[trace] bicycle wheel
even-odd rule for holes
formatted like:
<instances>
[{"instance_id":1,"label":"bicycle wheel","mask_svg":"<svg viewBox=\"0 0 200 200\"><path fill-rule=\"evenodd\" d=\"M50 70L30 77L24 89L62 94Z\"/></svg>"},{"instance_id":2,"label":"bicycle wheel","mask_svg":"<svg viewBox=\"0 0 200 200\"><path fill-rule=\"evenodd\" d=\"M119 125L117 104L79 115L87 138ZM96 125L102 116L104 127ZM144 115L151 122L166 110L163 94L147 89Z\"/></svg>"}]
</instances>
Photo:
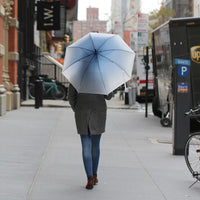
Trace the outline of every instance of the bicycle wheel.
<instances>
[{"instance_id":1,"label":"bicycle wheel","mask_svg":"<svg viewBox=\"0 0 200 200\"><path fill-rule=\"evenodd\" d=\"M64 99L66 95L66 91L65 91L64 87L60 86L62 85L57 85L57 92L55 88L52 89L51 94L54 99L63 100Z\"/></svg>"},{"instance_id":2,"label":"bicycle wheel","mask_svg":"<svg viewBox=\"0 0 200 200\"><path fill-rule=\"evenodd\" d=\"M186 143L185 148L185 160L188 168L192 174L196 179L200 180L200 132L193 133L195 134L190 135Z\"/></svg>"}]
</instances>

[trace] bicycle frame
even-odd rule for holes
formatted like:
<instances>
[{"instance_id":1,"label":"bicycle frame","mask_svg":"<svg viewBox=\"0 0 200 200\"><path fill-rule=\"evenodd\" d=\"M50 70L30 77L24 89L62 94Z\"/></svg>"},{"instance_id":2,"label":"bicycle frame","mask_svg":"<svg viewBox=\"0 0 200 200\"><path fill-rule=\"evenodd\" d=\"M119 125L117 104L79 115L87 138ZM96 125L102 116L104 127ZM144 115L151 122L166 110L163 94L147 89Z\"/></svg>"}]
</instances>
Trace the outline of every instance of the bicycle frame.
<instances>
[{"instance_id":1,"label":"bicycle frame","mask_svg":"<svg viewBox=\"0 0 200 200\"><path fill-rule=\"evenodd\" d=\"M50 85L52 86L48 88L45 92L45 94L48 94L54 87L56 91L58 94L58 91L57 86L55 82L43 82L44 85Z\"/></svg>"}]
</instances>

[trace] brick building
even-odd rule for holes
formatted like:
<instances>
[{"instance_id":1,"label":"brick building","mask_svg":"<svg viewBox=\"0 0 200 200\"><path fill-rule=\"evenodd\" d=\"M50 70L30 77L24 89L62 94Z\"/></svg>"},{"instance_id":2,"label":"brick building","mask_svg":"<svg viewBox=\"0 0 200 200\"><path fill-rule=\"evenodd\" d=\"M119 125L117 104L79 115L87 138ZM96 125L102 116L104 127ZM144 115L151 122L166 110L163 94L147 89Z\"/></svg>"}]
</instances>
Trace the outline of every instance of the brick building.
<instances>
[{"instance_id":1,"label":"brick building","mask_svg":"<svg viewBox=\"0 0 200 200\"><path fill-rule=\"evenodd\" d=\"M19 56L18 51L18 22L17 18L18 12L18 0L0 0L0 116L5 114L7 110L8 111L19 108L20 104L20 97L19 88L17 82L17 64Z\"/></svg>"},{"instance_id":2,"label":"brick building","mask_svg":"<svg viewBox=\"0 0 200 200\"><path fill-rule=\"evenodd\" d=\"M0 0L0 88L0 92L4 92L2 91L1 90L3 90L3 84L2 86L3 82L3 57L4 53L3 38L3 17L5 12L4 9L3 4L3 0Z\"/></svg>"},{"instance_id":3,"label":"brick building","mask_svg":"<svg viewBox=\"0 0 200 200\"><path fill-rule=\"evenodd\" d=\"M83 21L73 21L72 31L73 39L76 40L82 37L88 33L90 32L94 32L105 33L106 31L106 29L107 21L100 21L99 18L99 10L98 8L94 8L90 7L88 8L87 9L87 20Z\"/></svg>"}]
</instances>

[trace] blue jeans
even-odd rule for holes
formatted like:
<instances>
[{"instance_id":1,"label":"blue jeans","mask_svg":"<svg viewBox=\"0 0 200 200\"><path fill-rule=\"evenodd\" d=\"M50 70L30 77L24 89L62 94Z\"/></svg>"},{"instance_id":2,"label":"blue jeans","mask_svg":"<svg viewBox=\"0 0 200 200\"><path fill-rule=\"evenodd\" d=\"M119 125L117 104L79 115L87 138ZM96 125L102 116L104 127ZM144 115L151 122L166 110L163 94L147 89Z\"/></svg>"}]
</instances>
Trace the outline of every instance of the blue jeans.
<instances>
[{"instance_id":1,"label":"blue jeans","mask_svg":"<svg viewBox=\"0 0 200 200\"><path fill-rule=\"evenodd\" d=\"M80 135L81 139L82 147L82 153L83 161L86 173L88 178L94 177L92 176L95 174L97 174L98 167L100 154L100 144L101 134L97 135Z\"/></svg>"}]
</instances>

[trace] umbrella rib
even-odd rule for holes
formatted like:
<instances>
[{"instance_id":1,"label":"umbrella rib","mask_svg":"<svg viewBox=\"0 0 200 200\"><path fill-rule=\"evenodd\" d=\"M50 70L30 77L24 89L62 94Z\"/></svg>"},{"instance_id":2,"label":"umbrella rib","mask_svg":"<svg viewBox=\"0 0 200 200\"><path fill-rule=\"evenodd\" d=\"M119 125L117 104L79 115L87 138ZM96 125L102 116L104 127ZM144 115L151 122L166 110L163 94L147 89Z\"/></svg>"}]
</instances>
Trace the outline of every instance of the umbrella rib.
<instances>
[{"instance_id":1,"label":"umbrella rib","mask_svg":"<svg viewBox=\"0 0 200 200\"><path fill-rule=\"evenodd\" d=\"M87 70L88 70L89 67L91 62L94 57L95 56L93 56L90 61L88 65L87 66L87 67L84 72L81 80L80 83L79 88L81 84L82 86L82 82Z\"/></svg>"},{"instance_id":2,"label":"umbrella rib","mask_svg":"<svg viewBox=\"0 0 200 200\"><path fill-rule=\"evenodd\" d=\"M86 58L92 55L93 54L88 54L90 55L85 56L81 58L80 58L74 62L69 65L65 70L64 68L64 72L67 68L68 69L73 65L81 60Z\"/></svg>"},{"instance_id":3,"label":"umbrella rib","mask_svg":"<svg viewBox=\"0 0 200 200\"><path fill-rule=\"evenodd\" d=\"M114 34L113 36L108 38L103 42L99 48L99 49L110 39L114 37Z\"/></svg>"},{"instance_id":4,"label":"umbrella rib","mask_svg":"<svg viewBox=\"0 0 200 200\"><path fill-rule=\"evenodd\" d=\"M82 49L92 52L94 51L83 47L78 47L74 46L76 47L72 46L67 48L77 48Z\"/></svg>"},{"instance_id":5,"label":"umbrella rib","mask_svg":"<svg viewBox=\"0 0 200 200\"><path fill-rule=\"evenodd\" d=\"M93 47L95 50L95 47L93 39L92 38L90 33L89 35L92 42Z\"/></svg>"},{"instance_id":6,"label":"umbrella rib","mask_svg":"<svg viewBox=\"0 0 200 200\"><path fill-rule=\"evenodd\" d=\"M127 50L119 49L109 49L107 50L98 51L100 52L98 53L103 52L105 52L108 51L106 52L111 51L121 51L126 52L132 54L133 52Z\"/></svg>"},{"instance_id":7,"label":"umbrella rib","mask_svg":"<svg viewBox=\"0 0 200 200\"><path fill-rule=\"evenodd\" d=\"M130 75L117 63L107 57L103 55L100 55L103 57L113 63L117 66L123 71L127 74L128 77Z\"/></svg>"},{"instance_id":8,"label":"umbrella rib","mask_svg":"<svg viewBox=\"0 0 200 200\"><path fill-rule=\"evenodd\" d=\"M103 78L102 73L100 73L101 77L101 78L103 85L104 88L106 92L107 91L106 87L104 83L104 79ZM101 72L99 64L99 60L97 56L98 64L99 73L100 72Z\"/></svg>"}]
</instances>

